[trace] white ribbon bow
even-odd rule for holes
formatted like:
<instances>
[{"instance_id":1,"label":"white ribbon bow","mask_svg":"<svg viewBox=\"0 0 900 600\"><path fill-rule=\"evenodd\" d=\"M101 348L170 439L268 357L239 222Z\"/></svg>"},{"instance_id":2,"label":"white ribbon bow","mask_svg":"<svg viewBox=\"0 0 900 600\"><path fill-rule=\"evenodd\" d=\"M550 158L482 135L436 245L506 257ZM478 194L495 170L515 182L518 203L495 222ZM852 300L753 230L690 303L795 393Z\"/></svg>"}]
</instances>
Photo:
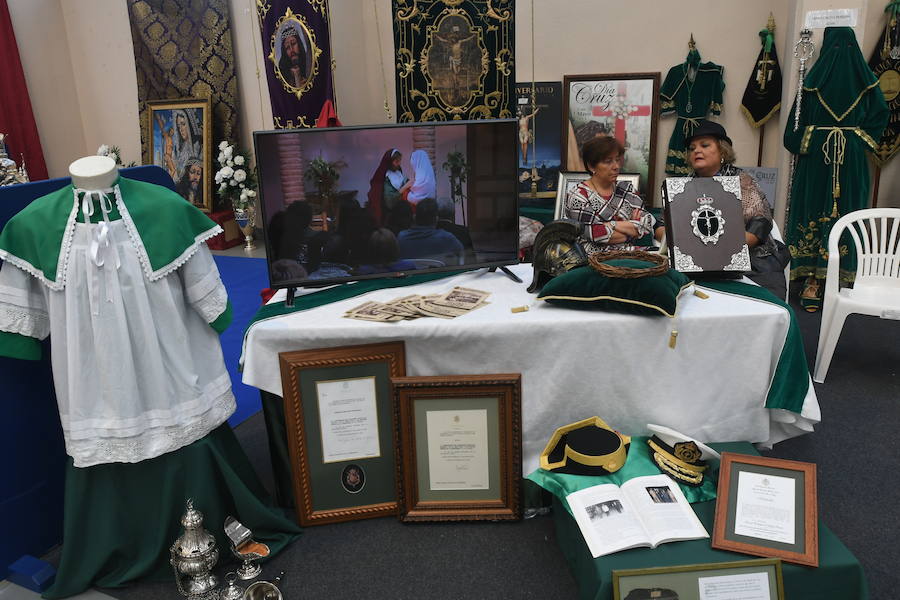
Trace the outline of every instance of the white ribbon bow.
<instances>
[{"instance_id":1,"label":"white ribbon bow","mask_svg":"<svg viewBox=\"0 0 900 600\"><path fill-rule=\"evenodd\" d=\"M81 198L81 206L85 223L88 224L95 211L93 199L97 197L104 222L98 224L93 233L89 248L90 263L94 265L95 269L88 268L88 275L90 290L90 300L93 315L99 315L99 275L92 271L103 269L108 259L114 259L116 271L121 267L120 259L117 251L110 241L110 223L109 214L112 210L112 202L107 194L111 189L104 190L100 189L92 190L77 189L76 194L84 194ZM113 302L114 292L114 285L113 278L108 275L104 278L106 282L106 302Z\"/></svg>"}]
</instances>

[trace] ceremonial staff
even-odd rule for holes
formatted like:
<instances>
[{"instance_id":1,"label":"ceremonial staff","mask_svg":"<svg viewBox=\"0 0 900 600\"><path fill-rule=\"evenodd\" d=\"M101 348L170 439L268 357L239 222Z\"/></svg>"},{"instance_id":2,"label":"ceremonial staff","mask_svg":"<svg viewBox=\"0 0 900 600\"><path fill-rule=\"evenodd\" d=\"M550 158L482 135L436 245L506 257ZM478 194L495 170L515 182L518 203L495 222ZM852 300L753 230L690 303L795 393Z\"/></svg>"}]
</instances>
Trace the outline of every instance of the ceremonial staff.
<instances>
[{"instance_id":1,"label":"ceremonial staff","mask_svg":"<svg viewBox=\"0 0 900 600\"><path fill-rule=\"evenodd\" d=\"M794 55L799 61L799 76L794 115L793 131L798 131L800 122L802 97L806 67L806 63L811 59L815 52L815 44L811 41L812 31L805 27L800 33L800 38L794 47ZM797 154L792 154L789 170L789 175L787 199L785 209L784 222L787 223L789 215L792 198L792 190L796 164Z\"/></svg>"}]
</instances>

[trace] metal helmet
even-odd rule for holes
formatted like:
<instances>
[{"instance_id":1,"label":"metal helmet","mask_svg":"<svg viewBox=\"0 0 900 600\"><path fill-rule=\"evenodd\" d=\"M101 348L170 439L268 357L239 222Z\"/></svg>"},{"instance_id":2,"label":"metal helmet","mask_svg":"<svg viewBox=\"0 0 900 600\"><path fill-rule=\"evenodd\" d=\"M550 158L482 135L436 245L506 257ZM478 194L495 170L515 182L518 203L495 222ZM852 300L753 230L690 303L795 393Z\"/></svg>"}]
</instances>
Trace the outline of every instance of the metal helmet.
<instances>
[{"instance_id":1,"label":"metal helmet","mask_svg":"<svg viewBox=\"0 0 900 600\"><path fill-rule=\"evenodd\" d=\"M552 278L588 263L587 254L577 240L582 231L582 226L578 221L567 219L561 219L549 223L540 230L535 238L533 254L533 265L534 271L532 283L528 288L528 292L536 293Z\"/></svg>"}]
</instances>

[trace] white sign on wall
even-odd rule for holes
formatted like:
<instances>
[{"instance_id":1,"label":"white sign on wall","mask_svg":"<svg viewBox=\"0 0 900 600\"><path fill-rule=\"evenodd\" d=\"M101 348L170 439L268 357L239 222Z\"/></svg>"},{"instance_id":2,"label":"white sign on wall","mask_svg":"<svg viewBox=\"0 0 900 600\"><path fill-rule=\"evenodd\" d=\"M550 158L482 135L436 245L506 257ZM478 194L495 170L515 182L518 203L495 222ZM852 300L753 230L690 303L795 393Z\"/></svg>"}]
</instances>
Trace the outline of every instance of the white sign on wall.
<instances>
[{"instance_id":1,"label":"white sign on wall","mask_svg":"<svg viewBox=\"0 0 900 600\"><path fill-rule=\"evenodd\" d=\"M810 11L806 13L805 23L805 27L809 29L817 29L840 26L855 27L858 21L859 8L848 9L837 9Z\"/></svg>"}]
</instances>

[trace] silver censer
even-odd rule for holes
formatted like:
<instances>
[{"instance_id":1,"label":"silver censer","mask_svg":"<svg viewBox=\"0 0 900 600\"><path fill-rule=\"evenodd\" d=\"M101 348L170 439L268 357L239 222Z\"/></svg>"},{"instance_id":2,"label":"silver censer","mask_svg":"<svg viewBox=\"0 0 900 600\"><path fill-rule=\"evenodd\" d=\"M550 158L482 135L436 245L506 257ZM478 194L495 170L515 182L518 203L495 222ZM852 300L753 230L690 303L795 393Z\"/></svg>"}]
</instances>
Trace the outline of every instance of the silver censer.
<instances>
[{"instance_id":1,"label":"silver censer","mask_svg":"<svg viewBox=\"0 0 900 600\"><path fill-rule=\"evenodd\" d=\"M193 507L193 502L189 498L187 502L186 511L181 518L181 524L184 528L183 532L175 541L170 549L170 562L174 570L178 591L191 600L216 600L219 595L217 589L218 578L211 572L218 560L218 553L215 538L202 527L203 515Z\"/></svg>"}]
</instances>

